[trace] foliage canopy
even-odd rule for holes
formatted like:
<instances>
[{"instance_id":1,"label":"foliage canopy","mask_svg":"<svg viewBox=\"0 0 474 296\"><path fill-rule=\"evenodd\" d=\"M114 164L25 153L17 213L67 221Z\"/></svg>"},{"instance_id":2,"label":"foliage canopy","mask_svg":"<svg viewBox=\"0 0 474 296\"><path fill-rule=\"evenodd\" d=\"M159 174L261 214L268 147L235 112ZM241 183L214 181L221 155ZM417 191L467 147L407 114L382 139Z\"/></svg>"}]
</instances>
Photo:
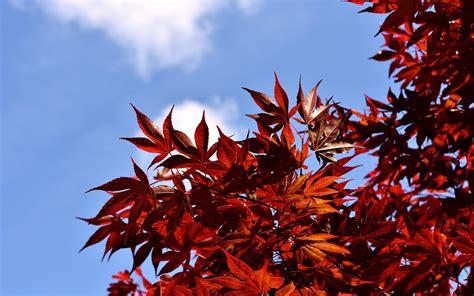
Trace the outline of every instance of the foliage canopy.
<instances>
[{"instance_id":1,"label":"foliage canopy","mask_svg":"<svg viewBox=\"0 0 474 296\"><path fill-rule=\"evenodd\" d=\"M474 2L466 0L389 0L372 1L348 0L357 4L371 2L363 12L389 13L379 30L385 40L384 48L372 58L378 61L391 61L389 73L400 86L399 95L389 89L386 101L366 97L368 110L364 113L346 109L318 96L319 83L306 95L300 87L293 104L275 76L274 97L245 88L262 112L250 115L257 129L241 140L220 131L217 143L209 143L209 131L204 114L192 138L172 126L172 109L160 128L134 106L143 137L124 139L155 156L149 168L158 168L154 180L149 180L144 171L133 162L135 176L118 178L92 189L108 192L111 196L95 217L84 220L99 227L86 243L84 248L106 240L104 256L122 249L131 249L133 256L133 271L141 278L141 285L131 278L128 271L117 274L108 291L112 295L202 295L219 294L242 295L312 295L346 293L365 295L395 294L474 295L474 277L470 271L474 268L474 173L473 169L474 67ZM366 184L356 189L347 189L343 175L354 168L346 164L356 155L369 152L378 157L377 167L368 175ZM142 275L139 267L150 257L160 280L152 283ZM314 153L320 167L310 168L308 164ZM336 154L352 150L356 153L337 159Z\"/></svg>"}]
</instances>

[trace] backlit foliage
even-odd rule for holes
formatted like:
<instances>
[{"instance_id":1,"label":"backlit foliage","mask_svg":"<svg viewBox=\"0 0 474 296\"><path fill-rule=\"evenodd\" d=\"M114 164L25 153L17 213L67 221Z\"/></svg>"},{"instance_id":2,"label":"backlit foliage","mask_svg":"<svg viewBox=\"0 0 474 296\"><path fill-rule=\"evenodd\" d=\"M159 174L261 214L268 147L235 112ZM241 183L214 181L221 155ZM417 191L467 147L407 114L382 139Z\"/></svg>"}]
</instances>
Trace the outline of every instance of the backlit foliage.
<instances>
[{"instance_id":1,"label":"backlit foliage","mask_svg":"<svg viewBox=\"0 0 474 296\"><path fill-rule=\"evenodd\" d=\"M300 86L295 106L290 106L287 95L276 78L274 99L262 93L246 89L263 112L247 116L255 120L258 130L239 141L219 130L220 135L217 143L209 143L209 131L204 114L194 133L194 141L172 126L172 110L165 120L161 129L135 107L138 123L146 138L124 138L143 150L157 155L150 165L157 168L155 180L149 180L145 172L133 162L135 177L121 177L92 189L106 191L112 196L95 217L86 221L100 227L87 243L85 247L106 239L105 256L125 247L133 250L134 270L149 257L161 279L153 285L148 283L143 287L150 293L208 294L215 292L255 295L262 293L300 289L317 291L329 286L333 289L347 281L349 286L363 284L359 279L345 272L340 263L350 253L339 235L331 227L331 220L338 220L345 208L344 203L350 192L344 189L345 183L340 177L352 168L345 166L351 157L335 160L334 154L348 150L353 146L340 140L340 132L343 121L340 113L331 111L330 105L323 105L315 87L305 96ZM120 280L108 289L111 294L144 293L130 277L127 271L116 276ZM317 171L311 171L306 164L312 150L323 163Z\"/></svg>"},{"instance_id":2,"label":"backlit foliage","mask_svg":"<svg viewBox=\"0 0 474 296\"><path fill-rule=\"evenodd\" d=\"M132 270L118 273L108 290L111 295L319 295L345 293L364 295L454 294L474 295L474 278L471 274L474 252L473 96L474 92L474 2L465 0L389 0L371 1L349 0L357 4L372 2L363 11L388 14L379 31L385 39L384 47L372 59L391 62L389 72L401 86L398 95L389 89L387 100L366 99L368 110L364 113L345 109L317 96L318 84L306 95L300 86L293 105L276 77L273 97L245 88L262 112L248 116L256 121L256 129L243 139L220 132L217 143L209 143L209 128L204 115L191 138L173 127L172 109L160 128L134 106L137 120L144 137L124 139L155 156L148 169L157 171L152 180L133 162L134 176L118 178L92 189L105 191L111 196L95 217L84 220L99 227L83 248L105 241L104 257L122 249L132 250L133 262ZM346 164L355 156L337 156L354 148L355 155L369 152L378 157L378 165L367 177L367 183L355 190L346 189L344 175L353 168ZM142 276L140 266L151 261L158 276L155 281ZM137 275L138 281L129 277L132 272Z\"/></svg>"},{"instance_id":3,"label":"backlit foliage","mask_svg":"<svg viewBox=\"0 0 474 296\"><path fill-rule=\"evenodd\" d=\"M389 73L400 85L399 95L389 90L386 102L366 97L368 112L361 114L354 111L357 116L350 124L346 139L371 151L378 157L378 165L369 175L368 182L356 194L359 200L352 207L356 214L357 225L346 221L345 230L356 272L366 280L372 280L385 291L397 294L428 293L433 296L451 294L474 295L474 280L472 276L474 248L474 173L473 169L474 153L473 139L474 117L474 0L443 0L431 1L409 0L388 1L380 0L363 10L374 13L389 13L378 32L385 38L384 48L372 58L379 61L390 61ZM357 218L369 214L369 219Z\"/></svg>"}]
</instances>

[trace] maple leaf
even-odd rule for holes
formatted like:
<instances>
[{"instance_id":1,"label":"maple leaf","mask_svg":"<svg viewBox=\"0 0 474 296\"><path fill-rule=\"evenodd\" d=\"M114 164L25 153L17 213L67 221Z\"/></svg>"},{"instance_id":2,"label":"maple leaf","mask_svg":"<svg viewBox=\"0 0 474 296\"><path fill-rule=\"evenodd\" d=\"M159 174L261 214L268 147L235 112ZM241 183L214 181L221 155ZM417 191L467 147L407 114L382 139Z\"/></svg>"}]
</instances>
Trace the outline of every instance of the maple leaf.
<instances>
[{"instance_id":1,"label":"maple leaf","mask_svg":"<svg viewBox=\"0 0 474 296\"><path fill-rule=\"evenodd\" d=\"M284 283L283 279L268 272L267 266L266 262L259 270L254 271L249 265L225 251L224 250L227 260L227 265L232 276L224 276L209 278L207 281L232 290L232 292L227 292L228 295L261 295L262 293L266 293L271 289L277 289Z\"/></svg>"},{"instance_id":2,"label":"maple leaf","mask_svg":"<svg viewBox=\"0 0 474 296\"><path fill-rule=\"evenodd\" d=\"M130 249L133 255L133 270L142 279L143 289L126 274L122 274L111 293L142 293L166 295L210 295L215 294L246 295L272 294L281 295L355 294L360 295L417 294L444 295L452 293L471 295L474 288L474 276L469 275L466 283L462 281L463 274L472 266L474 217L472 213L473 171L472 88L472 21L474 8L469 1L449 0L431 2L418 0L349 1L357 4L370 3L363 11L388 15L380 28L385 43L381 51L372 57L376 61L390 61L388 72L398 84L399 96L389 89L386 101L365 96L366 112L350 111L329 101L323 104L318 94L319 82L305 97L300 81L295 105L291 103L276 74L273 98L263 93L244 88L263 111L249 115L256 122L256 130L248 132L244 140L224 135L220 129L218 141L211 145L204 112L192 138L173 127L171 109L161 129L134 107L140 128L146 137L125 138L141 149L156 155L150 166L158 164L159 171L153 184L149 184L145 173L134 164L135 176L118 178L93 189L106 191L112 196L93 219L82 219L98 227L84 247L106 240L104 256L123 248ZM377 165L367 176L365 185L355 189L347 189L348 180L339 181L340 177L355 167L346 165L354 156L336 160L335 155L356 148L355 155L369 152L378 157ZM144 278L138 268L149 258L161 277L153 284ZM314 174L308 155L311 148L321 163ZM346 121L351 113L357 117ZM225 248L225 259L219 248Z\"/></svg>"},{"instance_id":3,"label":"maple leaf","mask_svg":"<svg viewBox=\"0 0 474 296\"><path fill-rule=\"evenodd\" d=\"M267 95L247 88L242 88L249 93L257 104L265 113L246 115L255 120L259 126L260 131L265 130L265 135L268 131L271 133L275 133L282 129L281 139L287 146L291 146L294 142L294 137L290 123L290 119L298 110L300 103L290 109L289 108L289 102L287 94L280 84L277 76L275 72L275 83L274 94L276 102Z\"/></svg>"},{"instance_id":4,"label":"maple leaf","mask_svg":"<svg viewBox=\"0 0 474 296\"><path fill-rule=\"evenodd\" d=\"M348 250L336 244L330 243L326 241L338 237L336 236L325 233L319 233L303 236L297 237L296 239L300 244L299 250L305 254L309 258L313 261L317 263L323 261L326 257L326 252L332 253L349 254L351 253Z\"/></svg>"},{"instance_id":5,"label":"maple leaf","mask_svg":"<svg viewBox=\"0 0 474 296\"><path fill-rule=\"evenodd\" d=\"M166 125L166 122L169 122L171 117L171 111L167 118L163 127L165 134L154 124L154 122L140 111L133 105L132 106L137 116L137 121L141 130L147 137L147 138L140 137L128 138L125 137L120 139L128 141L135 145L138 148L145 151L158 154L152 161L149 166L150 167L167 157L170 152L171 152L172 146L170 139L166 136L169 134L169 129Z\"/></svg>"},{"instance_id":6,"label":"maple leaf","mask_svg":"<svg viewBox=\"0 0 474 296\"><path fill-rule=\"evenodd\" d=\"M153 194L150 188L147 176L136 164L132 159L132 161L136 176L136 178L123 177L115 179L109 182L89 190L88 192L95 190L99 190L112 192L112 196L100 210L95 219L101 218L105 216L114 214L119 211L129 206L130 206L129 223L130 228L134 226L144 209L149 204L156 205Z\"/></svg>"},{"instance_id":7,"label":"maple leaf","mask_svg":"<svg viewBox=\"0 0 474 296\"><path fill-rule=\"evenodd\" d=\"M337 140L341 129L342 121L334 119L328 122L321 121L317 123L314 127L310 127L308 131L310 142L310 147L316 154L316 156L323 159L331 162L335 162L337 161L333 156L338 153L346 152L355 147L349 143Z\"/></svg>"},{"instance_id":8,"label":"maple leaf","mask_svg":"<svg viewBox=\"0 0 474 296\"><path fill-rule=\"evenodd\" d=\"M297 121L303 124L312 125L320 121L320 119L326 115L326 113L331 106L329 104L325 105L321 105L320 99L317 94L317 90L322 81L319 81L315 87L305 96L304 95L301 85L301 80L300 80L298 93L297 97L297 101L299 105L298 111L303 120L296 118Z\"/></svg>"}]
</instances>

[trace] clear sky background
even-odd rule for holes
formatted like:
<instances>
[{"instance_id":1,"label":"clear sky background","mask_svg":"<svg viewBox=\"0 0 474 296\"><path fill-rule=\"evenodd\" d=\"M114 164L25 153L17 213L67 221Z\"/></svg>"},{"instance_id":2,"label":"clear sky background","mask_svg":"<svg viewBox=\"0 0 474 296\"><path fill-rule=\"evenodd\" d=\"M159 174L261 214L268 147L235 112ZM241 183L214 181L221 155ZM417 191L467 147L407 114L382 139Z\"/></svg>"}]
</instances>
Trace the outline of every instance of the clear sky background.
<instances>
[{"instance_id":1,"label":"clear sky background","mask_svg":"<svg viewBox=\"0 0 474 296\"><path fill-rule=\"evenodd\" d=\"M152 1L136 3L93 1L80 2L3 0L0 4L1 16L1 173L1 270L0 295L103 295L113 273L131 267L131 257L128 251L119 252L108 262L100 262L103 244L77 252L95 229L74 217L92 217L108 196L100 193L83 194L86 190L115 177L132 175L131 156L143 163L146 159L129 144L118 139L139 133L130 101L151 117L159 119L172 103L177 105L175 120L182 129L189 130L204 107L213 124L219 123L229 132L243 133L253 123L242 114L256 112L252 99L239 87L244 86L272 94L274 70L291 97L295 97L300 74L306 92L319 80L324 79L319 91L325 97L333 96L345 106L363 110L365 94L378 98L384 98L388 88L387 65L367 59L379 49L383 41L374 37L383 16L356 13L361 7L335 0L299 1L260 1L252 0L181 2ZM363 159L364 166L350 176L359 179L373 166Z\"/></svg>"}]
</instances>

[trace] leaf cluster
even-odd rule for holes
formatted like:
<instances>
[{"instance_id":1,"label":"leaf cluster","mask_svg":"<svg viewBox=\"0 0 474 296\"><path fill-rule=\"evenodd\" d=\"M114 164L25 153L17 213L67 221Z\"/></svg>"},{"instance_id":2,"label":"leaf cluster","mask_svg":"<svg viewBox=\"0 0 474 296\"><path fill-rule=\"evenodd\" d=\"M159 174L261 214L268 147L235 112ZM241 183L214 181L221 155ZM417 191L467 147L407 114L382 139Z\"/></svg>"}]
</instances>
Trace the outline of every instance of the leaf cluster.
<instances>
[{"instance_id":1,"label":"leaf cluster","mask_svg":"<svg viewBox=\"0 0 474 296\"><path fill-rule=\"evenodd\" d=\"M351 158L336 159L333 155L350 150L352 145L341 140L341 130L346 116L338 105L323 104L317 93L318 85L305 96L300 84L295 104L290 106L288 96L275 75L274 98L260 92L245 88L260 109L262 113L247 115L255 120L258 129L241 141L220 131L217 143L209 143L209 131L204 112L192 138L172 126L172 109L160 128L134 106L137 122L145 137L124 138L140 149L153 154L154 158L149 167L157 172L153 180L149 180L147 174L133 162L134 176L117 178L92 189L104 191L112 195L95 217L84 220L99 227L87 242L84 248L105 240L104 257L121 249L131 249L133 257L132 273L149 258L160 279L146 287L147 293L208 295L218 293L241 295L255 295L265 293L287 295L293 291L314 292L337 288L343 282L348 291L361 282L346 272L338 263L351 253L344 245L341 234L331 227L331 220L338 220L345 208L346 197L350 192L340 177L352 168L345 165ZM122 286L124 294L142 293L138 285L122 273L118 283L111 285L114 292ZM307 164L311 158L320 160L320 168L315 171L310 171Z\"/></svg>"},{"instance_id":2,"label":"leaf cluster","mask_svg":"<svg viewBox=\"0 0 474 296\"><path fill-rule=\"evenodd\" d=\"M141 286L127 272L119 273L108 291L113 295L328 295L349 293L360 295L474 295L474 289L474 167L474 100L474 3L470 0L347 0L360 5L368 3L362 11L388 15L379 30L385 41L383 49L372 58L378 61L390 61L389 73L400 86L399 95L389 89L386 101L366 97L367 111L349 111L318 96L319 83L306 95L300 86L293 105L276 77L273 97L244 87L261 111L247 116L255 120L256 129L244 139L237 139L220 131L217 143L209 143L209 131L204 114L192 138L172 126L172 110L160 128L134 106L138 123L145 137L124 139L155 156L149 168L157 170L153 181L133 162L135 176L118 178L93 189L105 191L112 196L95 217L84 220L99 227L83 247L105 240L105 256L121 249L131 249L134 262L132 268L142 280ZM342 158L334 157L353 148L356 154L370 153L378 158L377 166L366 176L366 183L355 190L348 190L343 175L353 168L347 165L353 156ZM154 266L159 279L153 283L142 277L139 268L148 258Z\"/></svg>"},{"instance_id":3,"label":"leaf cluster","mask_svg":"<svg viewBox=\"0 0 474 296\"><path fill-rule=\"evenodd\" d=\"M359 201L353 206L357 216L357 207L365 208L361 213L378 212L377 221L369 220L370 224L354 229L346 234L358 243L361 251L356 253L358 260L368 262L360 271L374 280L387 291L405 294L417 293L470 295L474 294L474 282L471 244L474 238L473 204L474 200L474 141L474 98L474 1L454 0L434 0L430 1L410 0L382 1L348 1L353 2L373 2L362 11L374 13L389 13L379 30L385 40L384 48L372 58L378 61L390 61L389 73L401 87L398 96L390 90L385 101L365 97L369 111L363 114L353 111L358 116L349 122L345 138L352 143L362 146L378 158L378 165L368 176L367 184L357 193ZM369 266L378 267L383 273L367 273ZM367 237L367 226L378 235ZM355 235L360 233L366 241L355 239ZM466 243L466 248L460 244L460 240Z\"/></svg>"}]
</instances>

